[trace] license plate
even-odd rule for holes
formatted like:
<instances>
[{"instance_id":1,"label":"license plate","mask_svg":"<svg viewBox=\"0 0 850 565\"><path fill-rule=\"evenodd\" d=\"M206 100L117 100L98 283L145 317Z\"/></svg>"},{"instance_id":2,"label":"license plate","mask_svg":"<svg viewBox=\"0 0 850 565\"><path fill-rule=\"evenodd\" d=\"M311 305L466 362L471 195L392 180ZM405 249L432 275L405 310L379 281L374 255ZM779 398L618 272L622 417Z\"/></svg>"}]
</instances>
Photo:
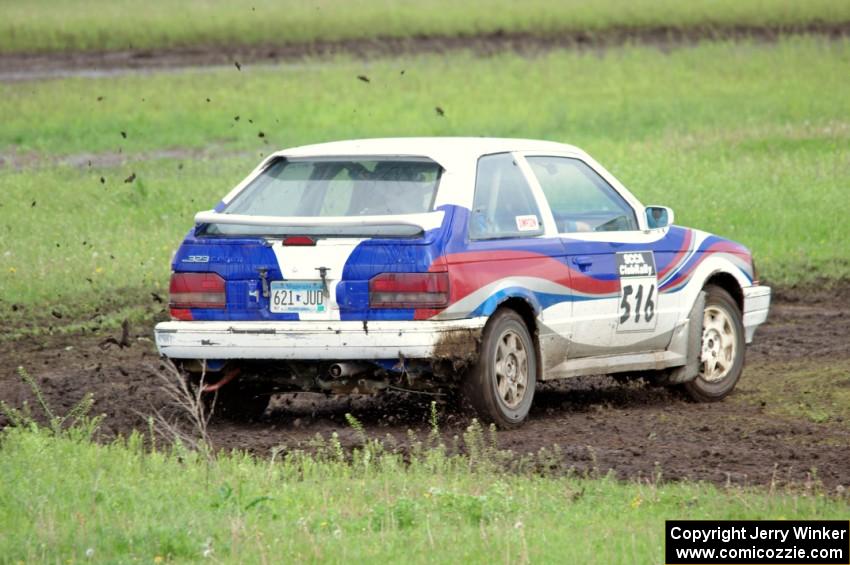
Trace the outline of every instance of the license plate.
<instances>
[{"instance_id":1,"label":"license plate","mask_svg":"<svg viewBox=\"0 0 850 565\"><path fill-rule=\"evenodd\" d=\"M280 281L271 283L270 310L274 313L320 313L325 312L327 307L324 294L322 281Z\"/></svg>"}]
</instances>

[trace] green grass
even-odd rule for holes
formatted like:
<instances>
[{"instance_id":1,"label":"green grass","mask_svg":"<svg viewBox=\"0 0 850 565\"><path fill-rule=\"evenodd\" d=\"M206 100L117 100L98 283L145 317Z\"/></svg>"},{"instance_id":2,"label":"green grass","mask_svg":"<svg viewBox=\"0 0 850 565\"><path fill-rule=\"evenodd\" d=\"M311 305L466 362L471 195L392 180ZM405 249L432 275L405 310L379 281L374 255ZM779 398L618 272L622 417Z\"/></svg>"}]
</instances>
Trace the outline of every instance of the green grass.
<instances>
[{"instance_id":1,"label":"green grass","mask_svg":"<svg viewBox=\"0 0 850 565\"><path fill-rule=\"evenodd\" d=\"M694 0L685 3L675 0L598 0L594 2L531 0L519 3L508 0L458 2L443 0L388 2L384 0L321 0L312 2L253 0L249 3L236 3L219 0L151 0L142 4L128 0L34 0L26 3L4 0L0 4L0 52L135 49L208 44L257 44L382 37L409 37L419 35L459 36L502 31L547 34L573 30L599 31L616 27L722 28L737 25L794 25L815 22L845 22L850 20L850 5L840 0Z\"/></svg>"},{"instance_id":2,"label":"green grass","mask_svg":"<svg viewBox=\"0 0 850 565\"><path fill-rule=\"evenodd\" d=\"M850 213L850 202L843 187L850 179L850 154L847 140L824 139L823 134L805 127L757 133L758 139L721 141L690 146L687 138L661 138L658 143L635 144L611 150L605 157L612 169L644 202L670 205L676 213L676 223L706 230L743 243L753 251L761 280L779 286L816 283L820 285L850 277L850 261L842 243L850 240L850 229L844 220ZM748 135L745 130L732 135Z\"/></svg>"},{"instance_id":3,"label":"green grass","mask_svg":"<svg viewBox=\"0 0 850 565\"><path fill-rule=\"evenodd\" d=\"M718 43L677 50L667 54L652 48L611 49L600 55L560 51L532 58L508 54L484 59L465 54L380 60L372 62L345 60L307 64L153 74L90 79L86 78L0 84L0 152L72 153L113 151L136 152L173 147L269 148L327 139L390 135L488 135L540 137L591 145L656 140L662 136L685 136L686 146L735 143L760 152L805 149L843 149L848 137L850 42L792 39L775 45ZM365 74L372 80L367 85L356 77ZM445 118L434 112L437 105L445 110Z\"/></svg>"},{"instance_id":4,"label":"green grass","mask_svg":"<svg viewBox=\"0 0 850 565\"><path fill-rule=\"evenodd\" d=\"M815 423L835 422L850 428L850 361L845 359L824 364L815 364L808 361L767 365L754 372L748 372L748 378L741 381L738 389L743 393L734 397L737 401L759 403L767 413L783 417L802 418Z\"/></svg>"},{"instance_id":5,"label":"green grass","mask_svg":"<svg viewBox=\"0 0 850 565\"><path fill-rule=\"evenodd\" d=\"M263 461L237 452L211 460L181 449L151 452L138 435L107 445L92 444L75 433L55 435L30 428L9 428L0 435L0 552L8 562L186 562L212 558L228 562L375 562L575 562L642 563L662 561L665 519L844 519L850 509L845 499L826 497L815 482L794 492L716 488L706 484L623 483L607 478L550 477L526 471L506 474L496 462L498 455L479 432L464 436L483 449L470 457L448 456L440 446L416 451L408 460L373 443L346 458L331 439L314 456L293 452Z\"/></svg>"},{"instance_id":6,"label":"green grass","mask_svg":"<svg viewBox=\"0 0 850 565\"><path fill-rule=\"evenodd\" d=\"M646 203L668 204L676 210L678 222L735 239L753 248L762 276L775 285L850 277L845 243L850 240L850 202L845 193L850 174L850 104L850 43L789 39L773 46L709 44L665 54L646 48L619 48L601 56L559 52L531 59L508 55L480 60L469 56L404 58L365 64L346 60L311 66L116 77L108 79L75 79L0 85L0 150L25 164L22 169L0 168L0 311L6 319L61 325L71 318L92 317L95 307L135 307L135 316L150 315L151 293L165 291L171 254L191 225L194 212L211 207L269 151L281 147L327 139L390 135L489 135L543 138L576 143L607 166ZM108 168L51 166L52 155L106 152L115 157L118 151L142 160ZM213 147L214 159L145 159L145 152L179 148ZM356 80L357 73L371 76L369 85ZM444 118L433 112L438 104L447 112ZM53 308L63 315L62 321L52 320ZM122 182L133 172L137 175L134 183ZM26 306L12 313L12 304Z\"/></svg>"},{"instance_id":7,"label":"green grass","mask_svg":"<svg viewBox=\"0 0 850 565\"><path fill-rule=\"evenodd\" d=\"M135 163L119 169L97 169L62 167L15 172L10 170L0 174L0 191L4 196L0 241L0 285L4 290L0 295L0 307L5 318L15 320L15 326L26 334L55 324L71 331L119 324L124 317L137 320L156 315L165 307L153 299L152 292L167 300L170 258L191 225L195 211L212 208L223 195L223 189L234 184L255 165L253 159L230 158L226 160L151 161ZM132 172L137 175L133 183L123 182Z\"/></svg>"}]
</instances>

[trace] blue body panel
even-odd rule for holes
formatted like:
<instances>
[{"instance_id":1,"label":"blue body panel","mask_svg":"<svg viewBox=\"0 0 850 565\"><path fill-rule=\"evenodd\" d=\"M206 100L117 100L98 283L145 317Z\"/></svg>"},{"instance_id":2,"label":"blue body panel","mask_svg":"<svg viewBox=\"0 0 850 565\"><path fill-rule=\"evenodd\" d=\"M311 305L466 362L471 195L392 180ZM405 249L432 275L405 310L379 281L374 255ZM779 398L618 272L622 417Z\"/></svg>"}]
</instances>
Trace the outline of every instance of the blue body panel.
<instances>
[{"instance_id":1,"label":"blue body panel","mask_svg":"<svg viewBox=\"0 0 850 565\"><path fill-rule=\"evenodd\" d=\"M752 280L748 251L739 245L715 236L706 237L694 250L694 231L673 225L663 237L651 243L590 242L566 237L536 237L470 241L467 235L469 210L455 206L443 206L444 220L440 227L415 238L362 240L349 254L336 287L336 299L342 320L414 320L417 312L412 309L369 309L368 283L370 279L383 272L423 272L448 269L453 289L468 287L456 299L499 278L513 276L513 267L530 269L531 274L570 288L576 292L558 294L542 292L517 285L502 288L481 300L466 316L488 316L506 299L516 297L524 299L538 312L559 302L609 296L619 280L615 263L615 253L626 251L654 251L660 292L676 292L684 287L693 271L707 254L718 251L742 256L742 273ZM284 280L274 250L261 238L201 237L193 231L188 234L174 257L172 268L175 272L216 272L226 280L227 305L226 309L193 309L191 313L194 320L298 320L298 314L274 314L269 311L268 298L263 297L259 269L266 269L269 281ZM577 269L572 257L594 256L593 269L588 272Z\"/></svg>"}]
</instances>

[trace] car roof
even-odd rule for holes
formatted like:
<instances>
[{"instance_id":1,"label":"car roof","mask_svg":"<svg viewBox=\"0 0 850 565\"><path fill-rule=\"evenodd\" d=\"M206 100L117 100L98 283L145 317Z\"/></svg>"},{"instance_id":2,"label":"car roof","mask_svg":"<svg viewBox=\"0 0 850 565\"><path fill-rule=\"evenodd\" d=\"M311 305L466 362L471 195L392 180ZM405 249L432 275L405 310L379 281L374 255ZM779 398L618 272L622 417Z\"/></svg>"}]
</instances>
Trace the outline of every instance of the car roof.
<instances>
[{"instance_id":1,"label":"car roof","mask_svg":"<svg viewBox=\"0 0 850 565\"><path fill-rule=\"evenodd\" d=\"M448 169L457 163L475 161L482 155L513 151L553 151L561 153L566 152L584 155L583 151L574 146L550 141L522 139L477 137L404 137L400 138L381 138L338 141L296 147L277 152L274 156L299 157L350 156L418 156L428 157Z\"/></svg>"},{"instance_id":2,"label":"car roof","mask_svg":"<svg viewBox=\"0 0 850 565\"><path fill-rule=\"evenodd\" d=\"M471 208L473 200L478 158L483 155L511 152L566 154L584 160L637 209L641 204L621 183L585 152L577 147L559 142L515 138L467 137L400 137L345 140L289 148L269 155L238 185L223 198L222 203L229 202L268 166L271 161L277 157L308 158L335 157L424 157L435 161L444 169L434 204L435 208L448 204Z\"/></svg>"}]
</instances>

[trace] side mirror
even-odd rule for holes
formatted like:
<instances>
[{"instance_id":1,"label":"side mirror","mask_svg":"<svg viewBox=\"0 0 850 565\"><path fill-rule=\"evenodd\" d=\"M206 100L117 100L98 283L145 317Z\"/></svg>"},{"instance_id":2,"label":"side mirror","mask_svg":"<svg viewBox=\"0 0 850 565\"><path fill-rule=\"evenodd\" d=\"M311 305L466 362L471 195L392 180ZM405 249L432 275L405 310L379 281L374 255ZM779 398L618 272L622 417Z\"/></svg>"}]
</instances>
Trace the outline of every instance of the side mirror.
<instances>
[{"instance_id":1,"label":"side mirror","mask_svg":"<svg viewBox=\"0 0 850 565\"><path fill-rule=\"evenodd\" d=\"M646 206L645 211L648 229L657 229L666 228L673 224L674 218L673 210L667 207L661 206Z\"/></svg>"}]
</instances>

